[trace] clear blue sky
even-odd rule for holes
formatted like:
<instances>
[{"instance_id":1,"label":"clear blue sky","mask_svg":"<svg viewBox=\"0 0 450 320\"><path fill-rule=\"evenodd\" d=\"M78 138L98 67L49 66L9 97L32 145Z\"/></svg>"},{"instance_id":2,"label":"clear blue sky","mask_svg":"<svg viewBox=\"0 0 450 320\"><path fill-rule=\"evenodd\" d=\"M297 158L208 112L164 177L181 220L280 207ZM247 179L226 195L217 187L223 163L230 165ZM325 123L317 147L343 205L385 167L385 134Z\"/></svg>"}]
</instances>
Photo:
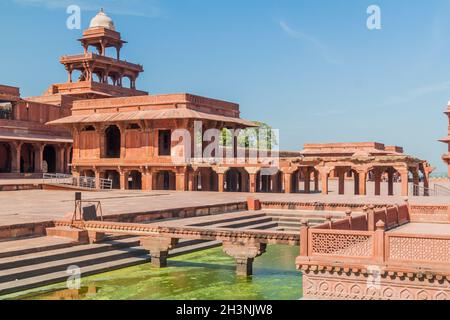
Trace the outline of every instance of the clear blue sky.
<instances>
[{"instance_id":1,"label":"clear blue sky","mask_svg":"<svg viewBox=\"0 0 450 320\"><path fill-rule=\"evenodd\" d=\"M0 83L21 86L23 96L39 95L52 83L66 81L66 73L58 61L60 55L80 53L81 48L76 40L81 36L81 30L68 30L65 26L67 5L78 4L82 7L82 24L84 29L101 6L114 20L117 28L128 43L121 55L129 61L143 64L146 71L138 81L138 87L154 94L161 93L188 92L241 103L242 117L266 122L281 130L281 148L299 150L305 142L322 142L376 141L405 147L406 152L428 160L442 172L446 170L440 158L447 148L436 140L446 135L447 121L443 113L450 98L450 0L370 0L280 0L153 0L89 0L1 0L0 5L0 25L2 44L0 52ZM380 5L382 15L382 30L370 31L366 28L367 7L372 4Z\"/></svg>"}]
</instances>

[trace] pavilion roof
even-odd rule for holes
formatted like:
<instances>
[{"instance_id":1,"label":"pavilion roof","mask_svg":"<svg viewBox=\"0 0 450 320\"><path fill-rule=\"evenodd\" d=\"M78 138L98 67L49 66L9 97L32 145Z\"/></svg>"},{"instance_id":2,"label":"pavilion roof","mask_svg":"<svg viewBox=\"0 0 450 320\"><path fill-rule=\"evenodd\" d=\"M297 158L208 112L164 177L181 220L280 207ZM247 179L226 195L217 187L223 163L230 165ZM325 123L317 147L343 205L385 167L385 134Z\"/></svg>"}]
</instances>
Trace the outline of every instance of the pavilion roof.
<instances>
[{"instance_id":1,"label":"pavilion roof","mask_svg":"<svg viewBox=\"0 0 450 320\"><path fill-rule=\"evenodd\" d=\"M242 125L248 127L257 127L258 125L253 122L239 118L229 117L213 114L205 113L189 109L165 109L161 110L151 110L127 112L105 113L93 113L78 115L74 115L46 123L50 125L62 125L82 123L88 124L89 123L105 123L129 121L150 120L175 119L187 119L206 120L217 121Z\"/></svg>"}]
</instances>

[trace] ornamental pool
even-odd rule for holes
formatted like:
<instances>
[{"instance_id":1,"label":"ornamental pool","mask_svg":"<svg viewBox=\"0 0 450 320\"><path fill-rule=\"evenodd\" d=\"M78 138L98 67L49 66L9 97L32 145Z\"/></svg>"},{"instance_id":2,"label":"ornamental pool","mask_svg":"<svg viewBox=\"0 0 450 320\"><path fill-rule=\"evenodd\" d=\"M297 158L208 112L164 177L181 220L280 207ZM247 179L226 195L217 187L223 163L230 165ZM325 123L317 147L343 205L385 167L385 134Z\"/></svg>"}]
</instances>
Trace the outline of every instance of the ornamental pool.
<instances>
[{"instance_id":1,"label":"ornamental pool","mask_svg":"<svg viewBox=\"0 0 450 320\"><path fill-rule=\"evenodd\" d=\"M75 299L92 300L217 300L225 299L236 300L295 300L301 298L301 273L295 269L295 259L299 253L299 247L281 246L268 246L266 253L256 259L254 265L254 275L249 278L236 277L235 272L235 265L234 260L222 252L221 247L169 259L169 267L165 269L156 269L147 264L128 268L88 277L81 279L81 290L68 290L65 283L45 287L7 296L6 299L45 300L71 300Z\"/></svg>"}]
</instances>

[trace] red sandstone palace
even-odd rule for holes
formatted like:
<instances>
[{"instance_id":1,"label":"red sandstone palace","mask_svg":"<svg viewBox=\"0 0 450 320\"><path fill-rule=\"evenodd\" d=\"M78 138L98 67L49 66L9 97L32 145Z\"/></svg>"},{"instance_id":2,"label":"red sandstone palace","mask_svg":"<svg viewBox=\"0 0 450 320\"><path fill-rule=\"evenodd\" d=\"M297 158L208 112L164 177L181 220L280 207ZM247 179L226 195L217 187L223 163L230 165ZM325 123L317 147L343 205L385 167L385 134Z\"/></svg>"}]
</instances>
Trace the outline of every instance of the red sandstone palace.
<instances>
[{"instance_id":1,"label":"red sandstone palace","mask_svg":"<svg viewBox=\"0 0 450 320\"><path fill-rule=\"evenodd\" d=\"M374 183L374 195L382 195L381 183L388 182L387 195L394 195L394 182L401 182L401 195L409 195L409 182L428 188L429 175L433 169L427 162L405 154L402 148L386 146L379 143L359 143L306 145L302 152L269 152L274 161L267 161L257 154L253 158L248 150L242 155L235 137L227 161L219 162L203 157L205 151L218 141L201 142L200 159L185 156L182 161L174 161L174 152L183 155L195 153L195 123L200 121L202 132L215 129L221 132L225 129L237 131L255 127L255 123L240 118L239 104L188 94L151 95L136 89L136 80L143 70L143 66L121 60L121 50L125 42L109 17L102 10L92 21L80 40L83 50L82 54L61 57L61 61L69 75L66 83L52 85L43 96L21 99L16 88L0 87L0 114L5 119L0 122L0 147L3 151L0 160L0 171L7 173L71 172L75 176L86 176L111 179L115 189L201 191L310 193L315 192L330 193L329 179L338 179L338 194L345 194L345 181L354 181L353 194L364 195L368 193L367 183ZM173 134L181 129L191 134L179 149L179 140L173 141ZM221 152L229 154L230 150L213 151L213 157L222 156ZM107 56L109 50L114 50L114 57ZM274 169L269 175L263 169Z\"/></svg>"}]
</instances>

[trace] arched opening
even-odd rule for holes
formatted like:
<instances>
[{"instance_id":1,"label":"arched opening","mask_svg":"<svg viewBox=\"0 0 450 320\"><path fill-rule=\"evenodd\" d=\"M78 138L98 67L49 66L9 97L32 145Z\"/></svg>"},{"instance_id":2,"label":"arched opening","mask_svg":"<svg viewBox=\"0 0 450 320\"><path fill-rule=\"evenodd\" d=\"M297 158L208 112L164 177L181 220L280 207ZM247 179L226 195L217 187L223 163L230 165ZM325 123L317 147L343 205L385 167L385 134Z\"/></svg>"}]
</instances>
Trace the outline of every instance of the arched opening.
<instances>
[{"instance_id":1,"label":"arched opening","mask_svg":"<svg viewBox=\"0 0 450 320\"><path fill-rule=\"evenodd\" d=\"M35 171L35 154L33 146L29 144L25 144L21 146L20 159L20 172L23 173L34 173Z\"/></svg>"},{"instance_id":2,"label":"arched opening","mask_svg":"<svg viewBox=\"0 0 450 320\"><path fill-rule=\"evenodd\" d=\"M11 173L12 167L12 152L11 145L7 143L0 142L0 173Z\"/></svg>"},{"instance_id":3,"label":"arched opening","mask_svg":"<svg viewBox=\"0 0 450 320\"><path fill-rule=\"evenodd\" d=\"M226 172L225 176L225 180L224 178L225 183L224 190L227 192L243 192L242 173L236 168L231 168Z\"/></svg>"},{"instance_id":4,"label":"arched opening","mask_svg":"<svg viewBox=\"0 0 450 320\"><path fill-rule=\"evenodd\" d=\"M176 176L174 172L170 171L161 171L156 174L155 182L155 186L154 190L176 190Z\"/></svg>"},{"instance_id":5,"label":"arched opening","mask_svg":"<svg viewBox=\"0 0 450 320\"><path fill-rule=\"evenodd\" d=\"M121 134L120 130L117 126L113 125L108 127L105 131L105 154L107 158L120 158L121 154Z\"/></svg>"},{"instance_id":6,"label":"arched opening","mask_svg":"<svg viewBox=\"0 0 450 320\"><path fill-rule=\"evenodd\" d=\"M122 87L127 88L131 88L131 80L129 76L124 76L122 79Z\"/></svg>"},{"instance_id":7,"label":"arched opening","mask_svg":"<svg viewBox=\"0 0 450 320\"><path fill-rule=\"evenodd\" d=\"M121 188L120 183L120 175L117 171L113 170L109 170L105 171L105 179L108 179L112 181L112 189L119 189Z\"/></svg>"},{"instance_id":8,"label":"arched opening","mask_svg":"<svg viewBox=\"0 0 450 320\"><path fill-rule=\"evenodd\" d=\"M43 153L43 172L48 173L56 173L56 152L54 147L49 145L45 147Z\"/></svg>"},{"instance_id":9,"label":"arched opening","mask_svg":"<svg viewBox=\"0 0 450 320\"><path fill-rule=\"evenodd\" d=\"M134 170L135 171L131 171L128 176L128 186L127 186L129 190L142 190L142 175L140 171Z\"/></svg>"},{"instance_id":10,"label":"arched opening","mask_svg":"<svg viewBox=\"0 0 450 320\"><path fill-rule=\"evenodd\" d=\"M199 191L218 191L218 176L216 172L211 168L199 168L197 172L195 173L194 178L194 190Z\"/></svg>"},{"instance_id":11,"label":"arched opening","mask_svg":"<svg viewBox=\"0 0 450 320\"><path fill-rule=\"evenodd\" d=\"M263 169L258 172L256 180L256 192L265 193L278 193L282 192L283 186L283 175L281 171L277 171L274 175L271 169ZM298 176L296 176L296 180L298 185Z\"/></svg>"}]
</instances>

